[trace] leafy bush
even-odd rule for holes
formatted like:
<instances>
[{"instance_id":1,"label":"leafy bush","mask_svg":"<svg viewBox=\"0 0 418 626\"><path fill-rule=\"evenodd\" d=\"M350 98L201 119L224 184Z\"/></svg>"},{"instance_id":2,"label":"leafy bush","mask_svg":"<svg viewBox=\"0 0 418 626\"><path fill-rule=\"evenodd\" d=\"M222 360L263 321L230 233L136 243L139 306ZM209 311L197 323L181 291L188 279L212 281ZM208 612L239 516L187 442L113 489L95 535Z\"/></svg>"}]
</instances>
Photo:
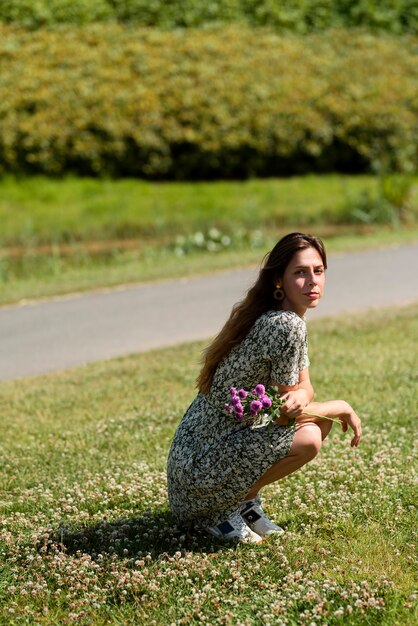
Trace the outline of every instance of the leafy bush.
<instances>
[{"instance_id":1,"label":"leafy bush","mask_svg":"<svg viewBox=\"0 0 418 626\"><path fill-rule=\"evenodd\" d=\"M97 24L77 28L64 26L32 32L0 25L0 167L5 171L58 174L68 171L98 175L125 175L161 179L267 176L336 170L348 172L372 171L376 162L384 160L389 170L416 170L418 162L418 49L416 37L403 36L401 46L399 38L336 30L302 37L280 37L267 31L235 27L167 32L150 29L134 29L115 24Z\"/></svg>"},{"instance_id":2,"label":"leafy bush","mask_svg":"<svg viewBox=\"0 0 418 626\"><path fill-rule=\"evenodd\" d=\"M252 26L268 26L280 32L287 31L303 33L339 26L350 27L362 26L375 31L385 31L393 33L418 33L418 0L343 0L336 1L330 0L213 0L206 2L199 0L87 0L4 0L0 0L0 20L18 23L34 28L57 23L81 23L112 19L122 22L163 28L194 27L217 23L225 24L239 21Z\"/></svg>"},{"instance_id":3,"label":"leafy bush","mask_svg":"<svg viewBox=\"0 0 418 626\"><path fill-rule=\"evenodd\" d=\"M109 19L115 17L114 10L107 0L66 0L0 0L0 21L15 23L31 28L36 28L61 23L71 23L76 24L89 23Z\"/></svg>"}]
</instances>

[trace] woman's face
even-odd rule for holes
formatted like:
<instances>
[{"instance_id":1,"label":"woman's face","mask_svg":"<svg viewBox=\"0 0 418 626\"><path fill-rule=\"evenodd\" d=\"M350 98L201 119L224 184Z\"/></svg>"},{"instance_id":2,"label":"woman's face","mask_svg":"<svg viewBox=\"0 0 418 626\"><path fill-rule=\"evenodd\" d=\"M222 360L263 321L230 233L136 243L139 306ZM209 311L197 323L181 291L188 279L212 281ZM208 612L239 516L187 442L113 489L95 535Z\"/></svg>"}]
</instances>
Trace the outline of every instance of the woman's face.
<instances>
[{"instance_id":1,"label":"woman's face","mask_svg":"<svg viewBox=\"0 0 418 626\"><path fill-rule=\"evenodd\" d=\"M292 310L302 317L307 309L315 308L324 292L325 276L325 269L320 255L315 248L309 247L295 253L287 267L282 277L281 282L285 296L282 303L283 310Z\"/></svg>"}]
</instances>

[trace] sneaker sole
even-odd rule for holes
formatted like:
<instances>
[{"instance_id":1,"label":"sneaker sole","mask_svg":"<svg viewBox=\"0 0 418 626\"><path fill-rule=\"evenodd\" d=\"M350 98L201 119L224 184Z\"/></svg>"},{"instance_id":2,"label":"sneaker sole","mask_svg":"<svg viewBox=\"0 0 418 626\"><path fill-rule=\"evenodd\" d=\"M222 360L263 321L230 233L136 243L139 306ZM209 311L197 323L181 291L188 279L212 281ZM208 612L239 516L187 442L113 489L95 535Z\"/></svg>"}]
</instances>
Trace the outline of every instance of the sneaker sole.
<instances>
[{"instance_id":1,"label":"sneaker sole","mask_svg":"<svg viewBox=\"0 0 418 626\"><path fill-rule=\"evenodd\" d=\"M243 537L236 535L231 535L229 536L218 534L210 528L205 528L205 532L216 538L221 541L228 542L232 542L236 541L242 543L261 543L264 538L253 531L249 534Z\"/></svg>"}]
</instances>

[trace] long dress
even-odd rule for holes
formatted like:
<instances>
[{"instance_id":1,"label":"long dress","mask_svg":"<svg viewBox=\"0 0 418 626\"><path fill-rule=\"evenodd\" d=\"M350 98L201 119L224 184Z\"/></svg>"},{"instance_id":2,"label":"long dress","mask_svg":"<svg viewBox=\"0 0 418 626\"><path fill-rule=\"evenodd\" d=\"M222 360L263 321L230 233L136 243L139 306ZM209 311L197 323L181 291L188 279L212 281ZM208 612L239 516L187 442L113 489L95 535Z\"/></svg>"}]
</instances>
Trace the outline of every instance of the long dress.
<instances>
[{"instance_id":1,"label":"long dress","mask_svg":"<svg viewBox=\"0 0 418 626\"><path fill-rule=\"evenodd\" d=\"M230 398L230 387L252 390L259 382L267 387L273 383L290 386L298 383L300 371L308 367L307 334L305 321L294 312L271 310L261 315L243 341L232 350L218 365L208 395L198 393L179 424L170 448L167 466L169 504L176 521L181 525L192 525L196 528L216 525L223 521L236 509L252 485L259 480L269 467L288 454L294 435L294 429L288 426L274 425L251 426L237 423L224 409L224 405Z\"/></svg>"}]
</instances>

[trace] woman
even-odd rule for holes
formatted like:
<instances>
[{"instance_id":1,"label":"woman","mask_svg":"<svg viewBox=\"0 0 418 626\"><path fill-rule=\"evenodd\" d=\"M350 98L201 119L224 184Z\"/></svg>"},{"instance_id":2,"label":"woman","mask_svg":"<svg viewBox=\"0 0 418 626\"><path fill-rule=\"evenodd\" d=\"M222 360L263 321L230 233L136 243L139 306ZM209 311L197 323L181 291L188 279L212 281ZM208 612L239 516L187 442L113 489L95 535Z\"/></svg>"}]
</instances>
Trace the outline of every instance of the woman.
<instances>
[{"instance_id":1,"label":"woman","mask_svg":"<svg viewBox=\"0 0 418 626\"><path fill-rule=\"evenodd\" d=\"M337 418L341 421L343 432L350 426L355 434L350 445L358 446L361 435L361 423L351 406L344 401L313 402L314 393L309 377L306 328L304 317L306 311L317 306L323 293L327 263L325 249L320 239L301 233L292 233L281 239L267 257L256 282L242 302L235 305L226 324L206 351L202 370L198 379L199 392L184 416L174 437L168 459L168 492L171 511L179 523L202 528L220 539L237 539L243 542L260 542L263 537L284 530L268 519L262 508L259 493L263 487L296 471L316 456L332 425L330 420L307 416L305 412ZM231 387L252 390L257 384L276 385L283 400L280 416L273 425L258 426L239 423L233 420L224 407L230 396ZM289 426L289 420L295 421L296 427Z\"/></svg>"}]
</instances>

